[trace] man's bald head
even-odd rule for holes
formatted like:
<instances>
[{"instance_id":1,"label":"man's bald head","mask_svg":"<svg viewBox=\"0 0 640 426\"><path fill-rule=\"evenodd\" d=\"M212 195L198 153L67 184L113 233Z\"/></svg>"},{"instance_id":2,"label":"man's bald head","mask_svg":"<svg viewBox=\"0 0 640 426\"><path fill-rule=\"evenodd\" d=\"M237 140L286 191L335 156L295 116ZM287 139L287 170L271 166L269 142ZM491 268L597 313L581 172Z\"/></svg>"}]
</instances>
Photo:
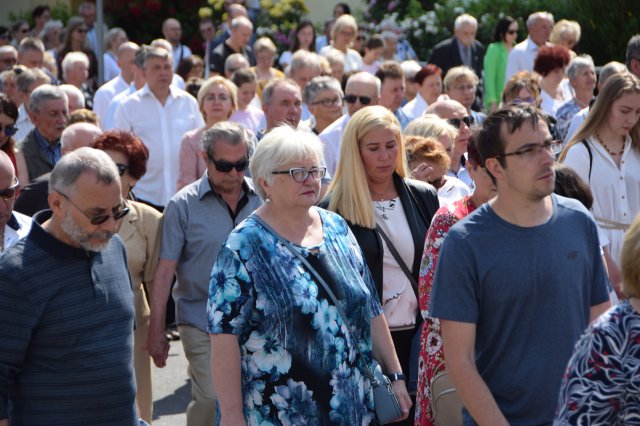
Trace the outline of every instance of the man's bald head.
<instances>
[{"instance_id":1,"label":"man's bald head","mask_svg":"<svg viewBox=\"0 0 640 426\"><path fill-rule=\"evenodd\" d=\"M117 56L117 63L120 68L120 72L123 79L128 83L132 81L134 77L134 72L133 68L135 64L135 57L141 46L133 42L128 41L121 44L118 49Z\"/></svg>"},{"instance_id":2,"label":"man's bald head","mask_svg":"<svg viewBox=\"0 0 640 426\"><path fill-rule=\"evenodd\" d=\"M83 147L90 147L98 135L102 134L102 130L95 125L90 123L81 122L79 123L75 123L67 127L63 132L61 138L61 153L64 155L77 149Z\"/></svg>"},{"instance_id":3,"label":"man's bald head","mask_svg":"<svg viewBox=\"0 0 640 426\"><path fill-rule=\"evenodd\" d=\"M232 4L227 7L228 23L230 24L233 19L241 16L248 17L248 14L246 8L242 5L234 3L235 4Z\"/></svg>"},{"instance_id":4,"label":"man's bald head","mask_svg":"<svg viewBox=\"0 0 640 426\"><path fill-rule=\"evenodd\" d=\"M0 150L0 192L10 188L15 185L15 171L12 162L6 153ZM8 200L0 200L0 228L3 229L6 224L11 218L15 196Z\"/></svg>"},{"instance_id":5,"label":"man's bald head","mask_svg":"<svg viewBox=\"0 0 640 426\"><path fill-rule=\"evenodd\" d=\"M425 112L425 114L434 114L441 118L446 119L454 118L462 112L466 114L466 109L463 105L458 102L454 100L440 100L430 105Z\"/></svg>"}]
</instances>

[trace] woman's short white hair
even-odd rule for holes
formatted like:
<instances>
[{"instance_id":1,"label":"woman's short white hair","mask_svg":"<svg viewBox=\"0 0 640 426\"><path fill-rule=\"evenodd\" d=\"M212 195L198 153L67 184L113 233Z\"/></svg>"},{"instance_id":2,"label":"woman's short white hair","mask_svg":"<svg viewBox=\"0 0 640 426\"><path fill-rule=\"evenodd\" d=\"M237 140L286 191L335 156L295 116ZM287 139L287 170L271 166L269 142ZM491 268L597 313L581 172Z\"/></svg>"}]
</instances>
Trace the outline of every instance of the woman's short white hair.
<instances>
[{"instance_id":1,"label":"woman's short white hair","mask_svg":"<svg viewBox=\"0 0 640 426\"><path fill-rule=\"evenodd\" d=\"M73 51L68 53L67 53L62 61L61 66L63 77L63 79L66 79L66 74L71 67L78 63L83 63L87 68L91 65L88 57L85 53L78 51Z\"/></svg>"},{"instance_id":2,"label":"woman's short white hair","mask_svg":"<svg viewBox=\"0 0 640 426\"><path fill-rule=\"evenodd\" d=\"M457 129L450 124L447 120L441 118L434 114L425 114L411 121L407 126L404 132L404 137L412 136L437 138L437 139L446 134L453 142L456 138L458 133Z\"/></svg>"},{"instance_id":3,"label":"woman's short white hair","mask_svg":"<svg viewBox=\"0 0 640 426\"><path fill-rule=\"evenodd\" d=\"M266 199L267 195L259 182L263 180L269 183L273 183L273 176L272 172L297 161L303 161L311 158L318 166L323 163L323 152L322 143L318 137L311 132L298 130L286 125L282 125L273 129L262 138L256 148L250 162L250 173L255 185L256 190L262 199Z\"/></svg>"},{"instance_id":4,"label":"woman's short white hair","mask_svg":"<svg viewBox=\"0 0 640 426\"><path fill-rule=\"evenodd\" d=\"M591 56L585 54L585 55L576 56L569 64L566 72L567 76L570 81L577 77L580 72L583 68L588 68L595 71L595 66L593 60Z\"/></svg>"}]
</instances>

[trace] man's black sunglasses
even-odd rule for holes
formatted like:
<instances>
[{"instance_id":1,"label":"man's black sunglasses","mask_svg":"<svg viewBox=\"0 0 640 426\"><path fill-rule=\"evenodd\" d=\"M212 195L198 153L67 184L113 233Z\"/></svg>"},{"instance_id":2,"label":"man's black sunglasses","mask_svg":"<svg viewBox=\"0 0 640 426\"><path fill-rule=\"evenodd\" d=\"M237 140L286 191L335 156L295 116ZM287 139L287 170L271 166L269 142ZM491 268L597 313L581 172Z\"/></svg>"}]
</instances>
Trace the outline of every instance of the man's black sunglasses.
<instances>
[{"instance_id":1,"label":"man's black sunglasses","mask_svg":"<svg viewBox=\"0 0 640 426\"><path fill-rule=\"evenodd\" d=\"M350 95L346 95L344 98L345 101L350 104L354 104L358 99L362 105L368 105L372 102L372 98L370 97L364 96Z\"/></svg>"},{"instance_id":2,"label":"man's black sunglasses","mask_svg":"<svg viewBox=\"0 0 640 426\"><path fill-rule=\"evenodd\" d=\"M468 116L461 119L457 118L452 118L447 120L447 122L457 129L459 129L462 122L464 122L465 123L467 127L471 127L474 123L475 122L473 117L472 116Z\"/></svg>"},{"instance_id":3,"label":"man's black sunglasses","mask_svg":"<svg viewBox=\"0 0 640 426\"><path fill-rule=\"evenodd\" d=\"M245 171L249 163L248 159L241 160L235 163L233 163L226 161L215 160L210 154L207 154L208 158L215 167L217 171L224 173L228 173L235 168L239 172Z\"/></svg>"}]
</instances>

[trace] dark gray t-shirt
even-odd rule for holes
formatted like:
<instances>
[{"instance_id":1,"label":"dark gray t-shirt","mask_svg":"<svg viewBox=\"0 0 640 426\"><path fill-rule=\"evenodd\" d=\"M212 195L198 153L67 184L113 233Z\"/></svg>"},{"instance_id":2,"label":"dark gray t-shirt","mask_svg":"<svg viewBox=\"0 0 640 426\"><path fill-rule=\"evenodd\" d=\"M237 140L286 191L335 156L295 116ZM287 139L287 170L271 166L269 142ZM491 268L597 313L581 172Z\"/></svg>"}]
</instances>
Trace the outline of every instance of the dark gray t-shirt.
<instances>
[{"instance_id":1,"label":"dark gray t-shirt","mask_svg":"<svg viewBox=\"0 0 640 426\"><path fill-rule=\"evenodd\" d=\"M430 315L435 318L476 324L475 354L477 369L511 425L534 425L551 424L557 403L562 376L575 344L589 323L590 307L608 301L607 278L602 259L596 226L589 212L577 201L553 195L553 215L546 224L529 228L518 227L503 220L486 204L451 228L442 245L435 277Z\"/></svg>"}]
</instances>

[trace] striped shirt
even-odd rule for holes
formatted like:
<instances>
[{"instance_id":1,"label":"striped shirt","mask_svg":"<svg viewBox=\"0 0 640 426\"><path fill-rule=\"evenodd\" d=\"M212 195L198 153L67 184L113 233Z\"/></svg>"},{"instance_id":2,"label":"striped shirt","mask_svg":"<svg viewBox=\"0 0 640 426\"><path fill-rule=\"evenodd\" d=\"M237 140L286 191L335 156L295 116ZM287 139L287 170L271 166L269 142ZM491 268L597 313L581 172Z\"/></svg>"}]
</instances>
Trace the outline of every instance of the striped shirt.
<instances>
[{"instance_id":1,"label":"striped shirt","mask_svg":"<svg viewBox=\"0 0 640 426\"><path fill-rule=\"evenodd\" d=\"M132 367L132 338L134 319L133 297L123 242L116 235L102 252L90 252L64 244L43 229L40 225L51 216L51 211L42 211L34 217L30 234L0 257L0 367L0 420L9 416L12 426L27 425L136 425L135 388Z\"/></svg>"}]
</instances>

